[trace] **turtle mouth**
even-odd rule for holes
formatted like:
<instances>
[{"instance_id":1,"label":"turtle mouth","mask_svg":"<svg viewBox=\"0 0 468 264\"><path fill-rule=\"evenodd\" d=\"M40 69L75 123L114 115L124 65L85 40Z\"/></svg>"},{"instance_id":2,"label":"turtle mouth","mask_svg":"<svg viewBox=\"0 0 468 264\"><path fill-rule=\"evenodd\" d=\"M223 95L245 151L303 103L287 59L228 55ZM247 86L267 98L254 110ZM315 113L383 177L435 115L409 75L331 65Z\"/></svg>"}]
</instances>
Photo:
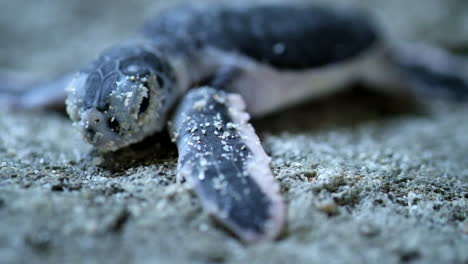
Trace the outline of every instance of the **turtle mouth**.
<instances>
[{"instance_id":1,"label":"turtle mouth","mask_svg":"<svg viewBox=\"0 0 468 264\"><path fill-rule=\"evenodd\" d=\"M92 129L86 128L82 130L82 134L84 138L87 142L91 144L98 150L104 152L115 151L129 144L124 144L125 140L117 134L105 133Z\"/></svg>"},{"instance_id":2,"label":"turtle mouth","mask_svg":"<svg viewBox=\"0 0 468 264\"><path fill-rule=\"evenodd\" d=\"M117 149L121 147L123 142L125 141L123 137L119 134L120 130L120 126L118 121L114 118L107 118L105 114L98 110L93 108L91 108L83 112L81 115L80 121L75 123L75 126L78 126L85 140L100 150L107 151L112 151Z\"/></svg>"}]
</instances>

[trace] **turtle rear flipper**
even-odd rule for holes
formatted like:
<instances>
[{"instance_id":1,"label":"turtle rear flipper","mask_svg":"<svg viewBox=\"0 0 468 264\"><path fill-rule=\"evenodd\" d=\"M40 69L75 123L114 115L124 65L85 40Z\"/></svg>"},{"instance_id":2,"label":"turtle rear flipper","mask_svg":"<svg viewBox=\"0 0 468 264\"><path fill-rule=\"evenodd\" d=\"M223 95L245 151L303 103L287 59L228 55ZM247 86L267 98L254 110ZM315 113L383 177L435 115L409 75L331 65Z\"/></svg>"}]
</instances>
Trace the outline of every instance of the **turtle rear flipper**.
<instances>
[{"instance_id":1,"label":"turtle rear flipper","mask_svg":"<svg viewBox=\"0 0 468 264\"><path fill-rule=\"evenodd\" d=\"M204 208L214 216L244 241L249 242L275 239L282 229L284 222L284 205L279 193L279 188L275 181L269 165L270 158L266 155L252 127L248 122L249 116L244 110L243 102L240 96L219 91L209 88L197 88L189 92L183 99L175 113L172 125L171 131L177 143L179 153L178 172L178 179L183 178L192 185Z\"/></svg>"},{"instance_id":2,"label":"turtle rear flipper","mask_svg":"<svg viewBox=\"0 0 468 264\"><path fill-rule=\"evenodd\" d=\"M468 61L465 57L454 55L449 52L427 44L415 43L400 43L392 45L386 46L380 53L376 53L375 59L369 62L362 67L362 80L373 88L393 93L407 94L417 99L444 99L460 101L464 101L468 100Z\"/></svg>"},{"instance_id":3,"label":"turtle rear flipper","mask_svg":"<svg viewBox=\"0 0 468 264\"><path fill-rule=\"evenodd\" d=\"M444 50L424 44L402 44L395 47L393 51L390 55L390 59L398 68L403 80L414 94L439 98L446 98L456 100L468 100L468 63L467 59Z\"/></svg>"}]
</instances>

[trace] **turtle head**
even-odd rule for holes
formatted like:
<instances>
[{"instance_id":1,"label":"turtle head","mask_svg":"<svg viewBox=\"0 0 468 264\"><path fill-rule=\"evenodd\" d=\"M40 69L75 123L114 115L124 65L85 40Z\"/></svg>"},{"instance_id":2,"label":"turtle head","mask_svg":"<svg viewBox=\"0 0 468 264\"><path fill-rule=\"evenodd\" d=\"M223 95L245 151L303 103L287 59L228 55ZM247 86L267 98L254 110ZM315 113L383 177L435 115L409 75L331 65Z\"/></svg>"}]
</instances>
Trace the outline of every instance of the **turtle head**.
<instances>
[{"instance_id":1,"label":"turtle head","mask_svg":"<svg viewBox=\"0 0 468 264\"><path fill-rule=\"evenodd\" d=\"M147 136L162 130L165 125L167 114L176 98L175 80L173 71L166 60L140 46L122 45L110 49L106 51L84 71L79 73L70 84L68 88L67 111L75 126L79 128L86 140L102 151L113 151L125 146L138 142Z\"/></svg>"}]
</instances>

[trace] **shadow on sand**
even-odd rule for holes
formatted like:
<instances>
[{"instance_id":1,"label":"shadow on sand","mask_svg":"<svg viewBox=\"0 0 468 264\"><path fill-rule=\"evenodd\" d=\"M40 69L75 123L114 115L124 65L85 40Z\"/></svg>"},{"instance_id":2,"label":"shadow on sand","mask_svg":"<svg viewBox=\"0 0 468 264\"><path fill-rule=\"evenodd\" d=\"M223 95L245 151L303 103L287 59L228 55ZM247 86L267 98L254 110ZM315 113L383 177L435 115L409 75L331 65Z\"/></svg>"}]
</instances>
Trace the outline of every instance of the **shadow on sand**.
<instances>
[{"instance_id":1,"label":"shadow on sand","mask_svg":"<svg viewBox=\"0 0 468 264\"><path fill-rule=\"evenodd\" d=\"M407 97L388 95L371 91L360 87L356 87L347 91L316 100L311 101L263 118L251 120L258 134L275 134L284 132L301 133L337 128L351 128L363 123L376 120L389 119L407 115L419 115L424 114L423 108L415 101ZM115 152L102 154L94 152L93 157L101 156L103 160L101 167L115 172L119 172L133 167L160 163L165 160L175 160L177 156L176 146L171 141L167 131L154 135L141 142Z\"/></svg>"}]
</instances>

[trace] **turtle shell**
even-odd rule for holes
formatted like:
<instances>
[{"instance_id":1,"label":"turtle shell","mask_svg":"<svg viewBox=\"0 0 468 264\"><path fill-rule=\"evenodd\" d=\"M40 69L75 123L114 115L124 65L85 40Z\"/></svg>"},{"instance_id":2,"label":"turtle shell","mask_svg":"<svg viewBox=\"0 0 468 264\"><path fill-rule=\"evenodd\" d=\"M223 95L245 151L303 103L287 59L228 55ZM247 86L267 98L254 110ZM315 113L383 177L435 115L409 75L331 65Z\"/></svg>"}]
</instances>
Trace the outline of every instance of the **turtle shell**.
<instances>
[{"instance_id":1,"label":"turtle shell","mask_svg":"<svg viewBox=\"0 0 468 264\"><path fill-rule=\"evenodd\" d=\"M247 56L257 61L269 64L280 69L306 69L318 67L352 58L369 49L379 40L378 33L372 21L367 15L355 10L342 8L334 9L316 6L295 6L275 5L261 6L228 8L224 7L178 8L168 11L148 21L143 28L144 35L155 40L160 40L162 36L172 36L172 46L176 51L213 47Z\"/></svg>"}]
</instances>

